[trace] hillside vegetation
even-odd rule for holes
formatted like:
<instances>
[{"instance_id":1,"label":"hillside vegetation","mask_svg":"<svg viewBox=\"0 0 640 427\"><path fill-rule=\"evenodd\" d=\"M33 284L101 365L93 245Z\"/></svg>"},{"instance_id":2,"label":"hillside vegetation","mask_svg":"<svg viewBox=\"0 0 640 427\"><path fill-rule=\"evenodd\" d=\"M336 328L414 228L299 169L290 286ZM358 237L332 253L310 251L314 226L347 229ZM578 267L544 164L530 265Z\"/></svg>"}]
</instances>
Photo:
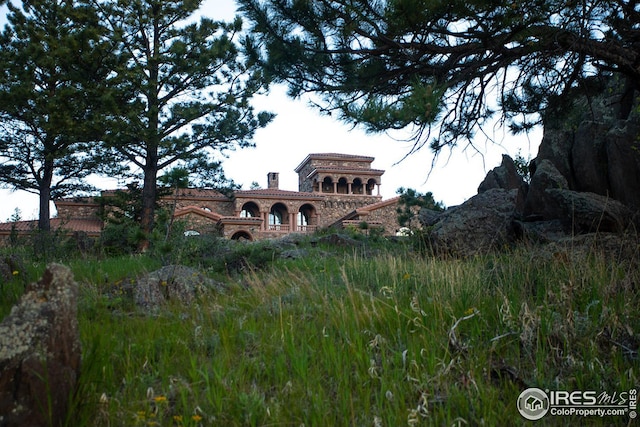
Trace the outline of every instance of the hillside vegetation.
<instances>
[{"instance_id":1,"label":"hillside vegetation","mask_svg":"<svg viewBox=\"0 0 640 427\"><path fill-rule=\"evenodd\" d=\"M163 254L60 259L72 268L82 291L79 306L83 361L80 386L69 422L69 426L334 426L513 425L528 424L516 408L516 398L525 388L622 392L638 387L638 335L640 331L638 258L621 260L594 251L546 250L527 246L503 253L460 259L433 257L424 253L413 239L395 240L355 235L345 237L348 245L329 244L315 236L295 241L295 256L283 258L283 246L276 242L233 244L212 240L188 239ZM127 284L168 262L194 265L225 285L223 289L211 290L190 306L170 304L153 315L141 311L132 300ZM4 316L23 289L24 281L34 279L44 268L43 262L25 262L25 271L16 272L10 282L2 285L0 304ZM627 425L629 417L588 418L589 425ZM546 416L538 425L562 425L586 420Z\"/></svg>"}]
</instances>

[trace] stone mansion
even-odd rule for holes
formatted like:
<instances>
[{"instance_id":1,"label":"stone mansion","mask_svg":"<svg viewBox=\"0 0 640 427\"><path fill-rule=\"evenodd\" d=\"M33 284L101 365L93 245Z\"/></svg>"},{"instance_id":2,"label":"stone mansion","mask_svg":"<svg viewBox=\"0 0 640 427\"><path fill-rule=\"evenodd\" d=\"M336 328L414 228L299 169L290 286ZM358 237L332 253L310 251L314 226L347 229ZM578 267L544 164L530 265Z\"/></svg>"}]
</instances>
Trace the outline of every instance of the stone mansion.
<instances>
[{"instance_id":1,"label":"stone mansion","mask_svg":"<svg viewBox=\"0 0 640 427\"><path fill-rule=\"evenodd\" d=\"M174 220L185 222L186 234L218 234L229 239L255 240L278 237L290 233L308 233L323 227L337 227L360 226L365 222L368 228L381 228L386 235L395 235L399 228L396 210L399 197L383 201L380 192L381 178L385 171L371 168L374 157L333 153L309 154L294 170L298 175L298 192L279 189L279 172L268 172L267 189L237 190L231 196L209 189L181 189L159 202L166 206L172 206ZM99 206L91 197L58 199L55 203L58 214L51 223L53 229L62 229L72 232L83 232L90 236L98 236L104 225L97 215ZM35 227L34 221L22 221L18 223L0 223L0 238L6 237L12 228L21 232L27 232Z\"/></svg>"}]
</instances>

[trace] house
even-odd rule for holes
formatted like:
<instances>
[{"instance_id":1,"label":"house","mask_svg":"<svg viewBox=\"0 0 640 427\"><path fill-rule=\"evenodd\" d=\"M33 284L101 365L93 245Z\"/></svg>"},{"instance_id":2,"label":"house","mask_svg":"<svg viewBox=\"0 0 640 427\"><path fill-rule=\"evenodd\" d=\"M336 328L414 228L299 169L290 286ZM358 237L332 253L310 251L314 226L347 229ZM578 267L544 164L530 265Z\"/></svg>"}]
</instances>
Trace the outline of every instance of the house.
<instances>
[{"instance_id":1,"label":"house","mask_svg":"<svg viewBox=\"0 0 640 427\"><path fill-rule=\"evenodd\" d=\"M342 227L357 226L366 221L368 228L382 228L384 234L395 235L398 229L396 209L399 197L383 201L380 194L381 178L385 171L371 168L374 157L334 153L309 154L294 170L298 175L298 192L279 189L279 172L268 172L266 189L240 190L229 196L212 189L191 188L179 190L161 200L161 204L171 208L174 220L185 222L187 234L217 233L226 238L254 240L277 237L290 233L310 233L319 228L334 226ZM99 205L91 198L68 198L54 201L59 215L52 222L52 228L59 228L73 232L81 231L91 236L98 236L103 226L97 215ZM9 236L12 229L22 232L35 228L33 221L0 224L0 238Z\"/></svg>"}]
</instances>

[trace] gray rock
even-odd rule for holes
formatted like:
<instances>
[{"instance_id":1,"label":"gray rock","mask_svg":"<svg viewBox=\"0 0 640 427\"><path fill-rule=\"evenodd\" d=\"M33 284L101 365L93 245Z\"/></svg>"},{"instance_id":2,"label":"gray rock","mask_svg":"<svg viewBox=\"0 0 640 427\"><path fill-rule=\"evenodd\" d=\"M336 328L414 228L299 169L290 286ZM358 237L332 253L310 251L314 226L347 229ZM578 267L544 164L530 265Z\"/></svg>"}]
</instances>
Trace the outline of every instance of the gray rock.
<instances>
[{"instance_id":1,"label":"gray rock","mask_svg":"<svg viewBox=\"0 0 640 427\"><path fill-rule=\"evenodd\" d=\"M536 171L532 176L524 206L524 217L529 219L552 220L559 218L558 213L549 196L546 192L547 189L568 189L568 183L566 179L550 160L545 159L536 163Z\"/></svg>"},{"instance_id":2,"label":"gray rock","mask_svg":"<svg viewBox=\"0 0 640 427\"><path fill-rule=\"evenodd\" d=\"M26 292L0 325L0 425L4 427L41 426L60 426L65 425L70 399L76 387L81 361L81 350L77 317L77 302L78 288L69 269L61 265L50 264L39 282L27 286Z\"/></svg>"},{"instance_id":3,"label":"gray rock","mask_svg":"<svg viewBox=\"0 0 640 427\"><path fill-rule=\"evenodd\" d=\"M545 189L549 201L554 210L556 218L563 220L570 225L572 231L580 233L597 232L624 232L632 225L633 211L620 202L604 196L588 192L580 192L563 189Z\"/></svg>"},{"instance_id":4,"label":"gray rock","mask_svg":"<svg viewBox=\"0 0 640 427\"><path fill-rule=\"evenodd\" d=\"M220 290L224 289L225 285L207 277L199 271L189 267L178 265L169 265L146 275L138 279L133 288L134 301L138 306L148 310L157 310L169 300L177 301L185 305L193 303L196 298L212 290Z\"/></svg>"},{"instance_id":5,"label":"gray rock","mask_svg":"<svg viewBox=\"0 0 640 427\"><path fill-rule=\"evenodd\" d=\"M515 241L514 226L514 221L517 215L516 206L519 190L490 189L471 198L461 205L442 214L439 221L428 231L428 238L433 250L437 253L444 253L459 256L468 256L481 253L485 253L511 244Z\"/></svg>"},{"instance_id":6,"label":"gray rock","mask_svg":"<svg viewBox=\"0 0 640 427\"><path fill-rule=\"evenodd\" d=\"M489 171L485 178L478 187L478 194L494 188L510 190L512 189L516 189L520 190L525 188L525 183L522 177L518 173L513 159L507 155L503 155L501 165Z\"/></svg>"},{"instance_id":7,"label":"gray rock","mask_svg":"<svg viewBox=\"0 0 640 427\"><path fill-rule=\"evenodd\" d=\"M442 211L436 211L432 209L425 208L421 208L418 214L418 219L421 225L425 227L430 227L436 224L440 220L443 213Z\"/></svg>"}]
</instances>

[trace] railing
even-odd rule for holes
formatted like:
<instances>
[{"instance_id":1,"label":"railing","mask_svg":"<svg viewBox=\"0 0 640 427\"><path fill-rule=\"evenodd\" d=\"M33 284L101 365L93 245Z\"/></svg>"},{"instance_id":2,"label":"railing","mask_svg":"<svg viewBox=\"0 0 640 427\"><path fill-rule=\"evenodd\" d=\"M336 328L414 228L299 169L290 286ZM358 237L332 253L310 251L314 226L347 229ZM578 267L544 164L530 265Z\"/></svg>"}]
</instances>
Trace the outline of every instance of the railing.
<instances>
[{"instance_id":1,"label":"railing","mask_svg":"<svg viewBox=\"0 0 640 427\"><path fill-rule=\"evenodd\" d=\"M278 232L287 233L291 232L291 228L289 224L269 224L267 230L268 231L273 231ZM315 225L297 225L294 232L307 233L312 233L316 231L318 227Z\"/></svg>"},{"instance_id":2,"label":"railing","mask_svg":"<svg viewBox=\"0 0 640 427\"><path fill-rule=\"evenodd\" d=\"M287 234L290 230L290 226L287 224L269 224L268 227L268 231L286 232Z\"/></svg>"}]
</instances>

